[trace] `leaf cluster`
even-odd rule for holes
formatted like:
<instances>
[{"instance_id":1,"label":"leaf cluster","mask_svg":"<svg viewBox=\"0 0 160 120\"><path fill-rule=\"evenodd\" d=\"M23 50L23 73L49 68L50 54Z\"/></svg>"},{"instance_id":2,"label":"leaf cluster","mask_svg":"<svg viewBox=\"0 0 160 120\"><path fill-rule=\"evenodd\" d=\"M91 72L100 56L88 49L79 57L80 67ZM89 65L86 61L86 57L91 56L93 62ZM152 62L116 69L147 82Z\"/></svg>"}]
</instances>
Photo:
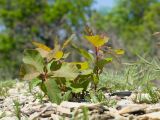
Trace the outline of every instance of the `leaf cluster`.
<instances>
[{"instance_id":1,"label":"leaf cluster","mask_svg":"<svg viewBox=\"0 0 160 120\"><path fill-rule=\"evenodd\" d=\"M86 60L87 61L73 62L67 62L66 59L69 56L70 52L66 53L64 52L64 48L68 46L69 42L70 43L73 36L64 42L62 46L56 42L55 41L54 49L52 49L45 45L34 41L33 44L37 47L34 49L28 49L24 51L23 63L21 67L20 74L21 78L24 80L31 80L34 86L35 86L39 85L42 91L49 97L51 101L60 104L62 100L81 101L85 99L85 96L89 95L87 91L94 88L94 89L96 93L98 82L99 84L99 75L102 73L104 66L112 61L112 57L106 57L103 55L102 57L102 46L107 42L109 38L107 36L95 35L84 36L93 46L95 51L95 55L90 53L84 49L77 47L77 45L73 44L72 43L72 48L80 53ZM108 48L107 53L112 54L117 54L119 55L124 53L124 51L122 50L111 50L113 49L106 47Z\"/></svg>"}]
</instances>

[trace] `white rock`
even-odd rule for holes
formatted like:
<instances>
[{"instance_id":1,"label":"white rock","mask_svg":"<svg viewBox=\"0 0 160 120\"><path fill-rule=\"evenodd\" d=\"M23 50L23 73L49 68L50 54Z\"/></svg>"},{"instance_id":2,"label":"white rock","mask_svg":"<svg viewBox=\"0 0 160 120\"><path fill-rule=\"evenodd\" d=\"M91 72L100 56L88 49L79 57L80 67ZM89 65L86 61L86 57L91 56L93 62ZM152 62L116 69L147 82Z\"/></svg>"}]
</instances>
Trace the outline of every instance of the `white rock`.
<instances>
[{"instance_id":1,"label":"white rock","mask_svg":"<svg viewBox=\"0 0 160 120\"><path fill-rule=\"evenodd\" d=\"M159 106L155 104L156 105L152 105L146 108L145 112L148 113L156 112L160 111L160 104Z\"/></svg>"},{"instance_id":2,"label":"white rock","mask_svg":"<svg viewBox=\"0 0 160 120\"><path fill-rule=\"evenodd\" d=\"M1 110L0 111L0 118L4 116L6 116L5 112Z\"/></svg>"},{"instance_id":3,"label":"white rock","mask_svg":"<svg viewBox=\"0 0 160 120\"><path fill-rule=\"evenodd\" d=\"M143 115L139 116L138 118L142 120L160 120L160 112L153 112L155 113L150 113Z\"/></svg>"},{"instance_id":4,"label":"white rock","mask_svg":"<svg viewBox=\"0 0 160 120\"><path fill-rule=\"evenodd\" d=\"M40 116L40 113L36 112L34 113L29 116L29 120L33 120Z\"/></svg>"},{"instance_id":5,"label":"white rock","mask_svg":"<svg viewBox=\"0 0 160 120\"><path fill-rule=\"evenodd\" d=\"M147 106L146 104L142 105L144 104L141 105L137 104L132 104L130 105L129 105L125 107L120 110L119 109L119 114L123 114L128 113L140 111L144 111L145 108L146 110Z\"/></svg>"},{"instance_id":6,"label":"white rock","mask_svg":"<svg viewBox=\"0 0 160 120\"><path fill-rule=\"evenodd\" d=\"M73 102L63 101L60 105L61 107L65 108L74 109L72 108L77 108L81 106L92 106L96 104L85 103L81 103Z\"/></svg>"},{"instance_id":7,"label":"white rock","mask_svg":"<svg viewBox=\"0 0 160 120\"><path fill-rule=\"evenodd\" d=\"M16 84L16 88L19 89L24 89L24 83L20 82L17 82Z\"/></svg>"},{"instance_id":8,"label":"white rock","mask_svg":"<svg viewBox=\"0 0 160 120\"><path fill-rule=\"evenodd\" d=\"M4 117L0 119L2 120L17 120L17 117L13 116L14 117Z\"/></svg>"},{"instance_id":9,"label":"white rock","mask_svg":"<svg viewBox=\"0 0 160 120\"><path fill-rule=\"evenodd\" d=\"M12 88L8 90L9 95L18 95L18 91L14 88Z\"/></svg>"},{"instance_id":10,"label":"white rock","mask_svg":"<svg viewBox=\"0 0 160 120\"><path fill-rule=\"evenodd\" d=\"M59 115L53 114L51 114L51 118L53 118L53 120L59 120L60 119Z\"/></svg>"},{"instance_id":11,"label":"white rock","mask_svg":"<svg viewBox=\"0 0 160 120\"><path fill-rule=\"evenodd\" d=\"M9 111L5 111L5 115L8 116L13 116L13 112Z\"/></svg>"},{"instance_id":12,"label":"white rock","mask_svg":"<svg viewBox=\"0 0 160 120\"><path fill-rule=\"evenodd\" d=\"M117 102L117 106L122 108L128 105L132 104L134 103L130 100L125 100L123 99Z\"/></svg>"}]
</instances>

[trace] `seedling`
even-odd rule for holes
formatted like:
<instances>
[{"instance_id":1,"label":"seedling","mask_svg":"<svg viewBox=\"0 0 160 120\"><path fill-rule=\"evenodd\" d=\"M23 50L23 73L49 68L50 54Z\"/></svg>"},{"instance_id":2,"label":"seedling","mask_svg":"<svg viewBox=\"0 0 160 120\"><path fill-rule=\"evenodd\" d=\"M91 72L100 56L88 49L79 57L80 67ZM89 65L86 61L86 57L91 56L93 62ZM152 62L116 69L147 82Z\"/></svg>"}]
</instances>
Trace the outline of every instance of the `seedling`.
<instances>
[{"instance_id":1,"label":"seedling","mask_svg":"<svg viewBox=\"0 0 160 120\"><path fill-rule=\"evenodd\" d=\"M36 47L35 49L31 49L27 50L24 51L23 63L24 63L21 68L20 75L23 80L30 80L34 82L30 82L35 86L39 85L42 91L43 91L46 96L47 94L51 101L56 103L59 104L64 100L68 99L69 101L73 101L74 97L76 101L80 101L84 99L88 92L87 91L88 88L91 83L94 85L94 90L96 91L97 90L97 86L99 82L99 77L102 72L105 65L106 64L111 62L113 58L107 57L108 58L102 57L100 56L100 52L103 52L101 48L106 43L107 43L109 38L106 36L96 35L92 35L90 31L90 35L84 37L94 46L95 52L95 56L89 53L85 50L78 47L74 44L72 44L73 48L79 52L87 59L87 61L79 62L66 62L65 60L69 55L69 53L64 53L64 49L70 42L73 36L67 40L65 42L62 46L57 43L59 42L55 42L54 50L45 45L37 42L33 42L33 43ZM124 51L122 50L111 50L113 49L106 47L108 48L107 53L115 55L119 55L124 53Z\"/></svg>"},{"instance_id":2,"label":"seedling","mask_svg":"<svg viewBox=\"0 0 160 120\"><path fill-rule=\"evenodd\" d=\"M14 104L14 108L15 114L18 119L19 120L21 120L21 115L20 104L18 100L14 100L13 102Z\"/></svg>"}]
</instances>

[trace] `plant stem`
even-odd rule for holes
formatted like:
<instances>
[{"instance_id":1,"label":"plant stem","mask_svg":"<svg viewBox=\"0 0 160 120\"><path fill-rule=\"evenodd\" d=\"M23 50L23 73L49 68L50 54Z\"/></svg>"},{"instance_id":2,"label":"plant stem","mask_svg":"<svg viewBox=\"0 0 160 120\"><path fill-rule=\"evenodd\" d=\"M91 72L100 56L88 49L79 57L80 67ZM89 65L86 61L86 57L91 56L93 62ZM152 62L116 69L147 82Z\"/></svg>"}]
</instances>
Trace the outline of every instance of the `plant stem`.
<instances>
[{"instance_id":1,"label":"plant stem","mask_svg":"<svg viewBox=\"0 0 160 120\"><path fill-rule=\"evenodd\" d=\"M96 71L96 76L98 80L99 78L99 71L98 73L99 69L97 65L98 61L99 61L99 57L98 54L99 48L97 47L95 47L96 61L95 59ZM95 84L95 92L97 88L97 84Z\"/></svg>"}]
</instances>

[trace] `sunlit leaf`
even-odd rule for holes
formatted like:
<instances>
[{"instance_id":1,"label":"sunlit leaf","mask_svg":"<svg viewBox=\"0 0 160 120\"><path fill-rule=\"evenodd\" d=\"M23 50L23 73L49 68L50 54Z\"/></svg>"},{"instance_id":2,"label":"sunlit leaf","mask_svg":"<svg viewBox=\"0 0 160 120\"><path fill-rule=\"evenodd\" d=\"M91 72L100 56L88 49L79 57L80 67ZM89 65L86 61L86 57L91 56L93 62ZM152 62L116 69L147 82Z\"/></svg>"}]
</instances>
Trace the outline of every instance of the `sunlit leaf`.
<instances>
[{"instance_id":1,"label":"sunlit leaf","mask_svg":"<svg viewBox=\"0 0 160 120\"><path fill-rule=\"evenodd\" d=\"M79 75L79 71L75 64L67 63L63 63L61 67L61 68L56 71L53 71L49 74L53 76L51 77L56 77L65 78L69 80L73 80Z\"/></svg>"},{"instance_id":2,"label":"sunlit leaf","mask_svg":"<svg viewBox=\"0 0 160 120\"><path fill-rule=\"evenodd\" d=\"M98 35L94 35L96 36L85 36L86 39L96 47L100 47L104 45L104 44L108 42L109 38L109 37L106 36L102 37Z\"/></svg>"},{"instance_id":3,"label":"sunlit leaf","mask_svg":"<svg viewBox=\"0 0 160 120\"><path fill-rule=\"evenodd\" d=\"M51 50L52 49L43 44L38 42L33 41L32 44L33 42L33 46L34 45L38 48L40 48L46 51L50 52Z\"/></svg>"},{"instance_id":4,"label":"sunlit leaf","mask_svg":"<svg viewBox=\"0 0 160 120\"><path fill-rule=\"evenodd\" d=\"M31 80L39 76L40 74L39 70L38 72L37 69L32 65L26 64L22 64L24 65L21 65L20 72L20 78L24 80Z\"/></svg>"},{"instance_id":5,"label":"sunlit leaf","mask_svg":"<svg viewBox=\"0 0 160 120\"><path fill-rule=\"evenodd\" d=\"M49 52L41 48L36 48L36 49L40 54L43 58L48 57L46 56L50 53Z\"/></svg>"},{"instance_id":6,"label":"sunlit leaf","mask_svg":"<svg viewBox=\"0 0 160 120\"><path fill-rule=\"evenodd\" d=\"M62 58L64 53L62 51L58 51L54 54L54 58L57 60L61 59Z\"/></svg>"},{"instance_id":7,"label":"sunlit leaf","mask_svg":"<svg viewBox=\"0 0 160 120\"><path fill-rule=\"evenodd\" d=\"M54 51L50 52L47 56L47 61L49 61L53 59L58 60L59 60L63 57L64 53L61 51Z\"/></svg>"},{"instance_id":8,"label":"sunlit leaf","mask_svg":"<svg viewBox=\"0 0 160 120\"><path fill-rule=\"evenodd\" d=\"M42 72L43 72L44 65L44 61L42 57L38 51L30 49L31 50L25 50L24 53L23 61L26 65L27 64L31 65L35 67L37 71Z\"/></svg>"},{"instance_id":9,"label":"sunlit leaf","mask_svg":"<svg viewBox=\"0 0 160 120\"><path fill-rule=\"evenodd\" d=\"M89 65L88 66L88 62L72 62L72 63L77 65L77 66L80 70L84 70L88 69Z\"/></svg>"},{"instance_id":10,"label":"sunlit leaf","mask_svg":"<svg viewBox=\"0 0 160 120\"><path fill-rule=\"evenodd\" d=\"M93 73L93 70L92 69L89 69L81 71L81 75L88 75Z\"/></svg>"},{"instance_id":11,"label":"sunlit leaf","mask_svg":"<svg viewBox=\"0 0 160 120\"><path fill-rule=\"evenodd\" d=\"M67 58L70 54L71 53L64 53L63 58L62 56L63 59Z\"/></svg>"},{"instance_id":12,"label":"sunlit leaf","mask_svg":"<svg viewBox=\"0 0 160 120\"><path fill-rule=\"evenodd\" d=\"M117 55L123 55L124 54L124 50L120 49L115 49L117 50L114 50Z\"/></svg>"},{"instance_id":13,"label":"sunlit leaf","mask_svg":"<svg viewBox=\"0 0 160 120\"><path fill-rule=\"evenodd\" d=\"M56 36L53 43L54 43L54 47L55 49L58 45L59 47L58 38L57 36Z\"/></svg>"},{"instance_id":14,"label":"sunlit leaf","mask_svg":"<svg viewBox=\"0 0 160 120\"><path fill-rule=\"evenodd\" d=\"M47 56L47 61L49 61L53 59L53 58L56 59L56 58L59 59L61 57L62 53L62 51L60 51L60 45L59 45L55 46L55 47L52 51L51 50Z\"/></svg>"}]
</instances>

